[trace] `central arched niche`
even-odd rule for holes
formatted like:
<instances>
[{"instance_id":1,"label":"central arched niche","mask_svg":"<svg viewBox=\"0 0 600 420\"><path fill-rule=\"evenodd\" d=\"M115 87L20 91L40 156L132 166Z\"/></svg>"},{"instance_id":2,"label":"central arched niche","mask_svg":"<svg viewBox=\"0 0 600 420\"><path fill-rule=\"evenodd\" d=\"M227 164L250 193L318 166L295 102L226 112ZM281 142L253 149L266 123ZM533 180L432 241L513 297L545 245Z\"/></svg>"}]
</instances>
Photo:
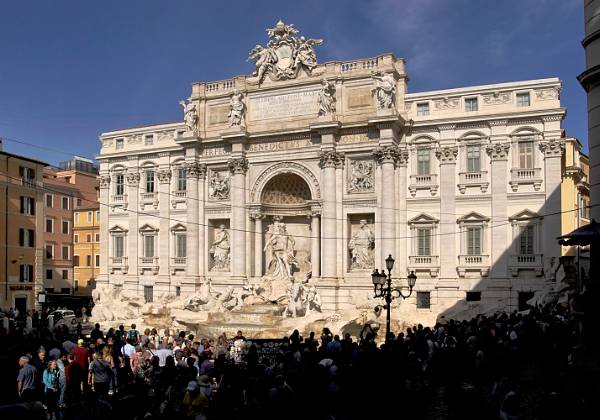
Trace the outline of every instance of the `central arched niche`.
<instances>
[{"instance_id":1,"label":"central arched niche","mask_svg":"<svg viewBox=\"0 0 600 420\"><path fill-rule=\"evenodd\" d=\"M261 203L269 205L295 205L304 204L311 199L311 192L309 187L302 177L293 173L286 173L277 175L267 182L262 192Z\"/></svg>"}]
</instances>

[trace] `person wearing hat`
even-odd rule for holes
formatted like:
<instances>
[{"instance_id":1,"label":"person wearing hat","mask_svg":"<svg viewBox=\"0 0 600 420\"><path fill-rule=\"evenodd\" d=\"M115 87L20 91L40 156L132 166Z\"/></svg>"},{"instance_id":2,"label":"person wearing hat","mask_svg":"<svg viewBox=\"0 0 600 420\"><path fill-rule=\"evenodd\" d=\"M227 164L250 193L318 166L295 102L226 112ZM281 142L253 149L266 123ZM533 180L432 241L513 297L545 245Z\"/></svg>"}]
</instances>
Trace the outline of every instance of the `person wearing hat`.
<instances>
[{"instance_id":1,"label":"person wearing hat","mask_svg":"<svg viewBox=\"0 0 600 420\"><path fill-rule=\"evenodd\" d=\"M190 381L187 386L185 394L182 402L185 414L189 418L193 418L194 420L198 416L204 416L209 406L209 402L205 395L200 391L200 387L197 381Z\"/></svg>"},{"instance_id":2,"label":"person wearing hat","mask_svg":"<svg viewBox=\"0 0 600 420\"><path fill-rule=\"evenodd\" d=\"M202 375L200 376L199 376L197 381L200 388L200 392L209 400L211 399L212 395L212 390L209 376L207 375Z\"/></svg>"}]
</instances>

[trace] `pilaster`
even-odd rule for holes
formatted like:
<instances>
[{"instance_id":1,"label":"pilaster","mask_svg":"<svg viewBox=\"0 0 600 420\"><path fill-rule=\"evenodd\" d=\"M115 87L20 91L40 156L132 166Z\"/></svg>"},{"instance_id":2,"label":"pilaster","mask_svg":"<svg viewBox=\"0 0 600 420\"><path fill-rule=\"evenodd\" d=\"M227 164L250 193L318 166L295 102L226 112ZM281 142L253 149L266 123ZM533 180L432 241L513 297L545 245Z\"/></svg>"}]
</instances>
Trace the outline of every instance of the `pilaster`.
<instances>
[{"instance_id":1,"label":"pilaster","mask_svg":"<svg viewBox=\"0 0 600 420\"><path fill-rule=\"evenodd\" d=\"M336 198L336 168L343 166L344 155L334 150L321 151L319 158L320 160L319 164L322 170L323 194L323 212L322 231L323 245L322 249L323 269L323 277L329 279L337 279L337 247Z\"/></svg>"},{"instance_id":2,"label":"pilaster","mask_svg":"<svg viewBox=\"0 0 600 420\"><path fill-rule=\"evenodd\" d=\"M539 147L544 156L544 167L545 197L543 226L542 231L543 235L542 242L544 245L543 253L545 258L552 257L559 258L561 249L556 242L556 238L562 234L561 229L561 189L562 175L561 160L565 146L564 140L556 139L549 140L540 142Z\"/></svg>"},{"instance_id":3,"label":"pilaster","mask_svg":"<svg viewBox=\"0 0 600 420\"><path fill-rule=\"evenodd\" d=\"M135 167L131 166L127 169L126 178L128 197L128 220L129 232L127 236L127 243L125 251L128 258L128 282L138 285L138 263L140 254L138 250L138 240L139 216L138 212L139 206L139 185L141 176L138 170L136 160Z\"/></svg>"},{"instance_id":4,"label":"pilaster","mask_svg":"<svg viewBox=\"0 0 600 420\"><path fill-rule=\"evenodd\" d=\"M440 191L440 281L446 283L446 287L458 287L456 280L457 276L456 269L457 262L456 241L456 229L457 231L456 218L456 160L458 153L458 146L444 146L436 149L435 153L440 165L440 175L439 179Z\"/></svg>"},{"instance_id":5,"label":"pilaster","mask_svg":"<svg viewBox=\"0 0 600 420\"><path fill-rule=\"evenodd\" d=\"M109 245L111 239L109 233L109 208L105 205L101 204L99 209L100 213L100 236L104 239L100 241L100 263L99 274L97 279L97 283L108 283ZM99 195L99 202L105 204L109 203L110 197L110 186L111 180L110 173L106 172L99 175L99 186L100 190Z\"/></svg>"},{"instance_id":6,"label":"pilaster","mask_svg":"<svg viewBox=\"0 0 600 420\"><path fill-rule=\"evenodd\" d=\"M238 279L246 278L247 274L246 267L246 218L246 177L246 173L248 169L248 160L243 156L238 158L233 158L228 161L228 166L231 173L231 210L232 218L231 222L232 254L231 260L232 266L232 276Z\"/></svg>"},{"instance_id":7,"label":"pilaster","mask_svg":"<svg viewBox=\"0 0 600 420\"><path fill-rule=\"evenodd\" d=\"M160 219L159 218L158 246L159 268L159 278L161 282L168 282L170 274L169 271L171 252L170 251L171 246L170 223L170 183L172 175L168 165L164 165L159 167L156 175L159 183L158 195L159 205L158 204Z\"/></svg>"},{"instance_id":8,"label":"pilaster","mask_svg":"<svg viewBox=\"0 0 600 420\"><path fill-rule=\"evenodd\" d=\"M491 162L491 193L492 195L490 232L491 239L490 243L491 249L490 255L491 275L492 279L497 281L508 279L508 253L507 253L510 235L509 226L502 223L502 221L508 220L507 207L507 190L508 182L507 178L508 168L508 159L510 147L510 143L506 142L496 142L490 144L486 147L486 151L490 158Z\"/></svg>"}]
</instances>

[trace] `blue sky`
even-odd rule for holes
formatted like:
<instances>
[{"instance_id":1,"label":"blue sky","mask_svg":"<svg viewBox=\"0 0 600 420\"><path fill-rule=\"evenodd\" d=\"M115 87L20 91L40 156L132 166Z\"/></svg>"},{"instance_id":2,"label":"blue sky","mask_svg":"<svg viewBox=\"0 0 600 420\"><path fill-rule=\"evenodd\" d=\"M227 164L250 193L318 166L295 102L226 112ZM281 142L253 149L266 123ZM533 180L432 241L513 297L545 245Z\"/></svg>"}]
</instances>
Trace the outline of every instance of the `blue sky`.
<instances>
[{"instance_id":1,"label":"blue sky","mask_svg":"<svg viewBox=\"0 0 600 420\"><path fill-rule=\"evenodd\" d=\"M575 77L584 70L584 53L580 43L583 36L583 8L581 0L447 0L278 1L106 0L99 1L66 0L5 0L0 3L0 136L85 156L94 156L99 150L98 135L103 131L151 123L174 121L183 118L177 101L190 95L191 82L217 80L252 72L252 64L246 61L248 51L257 43L265 44L265 28L270 27L280 18L297 26L304 35L326 40L316 51L320 62L375 56L383 52L392 52L407 59L410 92L557 76L564 82L561 99L568 112L564 128L587 145L586 96ZM68 159L67 155L5 142L5 150L43 159L52 164Z\"/></svg>"}]
</instances>

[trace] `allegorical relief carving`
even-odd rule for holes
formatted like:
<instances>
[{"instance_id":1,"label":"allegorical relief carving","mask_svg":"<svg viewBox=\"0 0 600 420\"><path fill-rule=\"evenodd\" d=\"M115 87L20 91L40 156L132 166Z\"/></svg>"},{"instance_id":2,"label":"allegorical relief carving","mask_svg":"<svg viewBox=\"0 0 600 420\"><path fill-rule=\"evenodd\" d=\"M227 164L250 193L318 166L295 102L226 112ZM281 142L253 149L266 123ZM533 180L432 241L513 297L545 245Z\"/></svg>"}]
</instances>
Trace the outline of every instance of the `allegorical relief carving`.
<instances>
[{"instance_id":1,"label":"allegorical relief carving","mask_svg":"<svg viewBox=\"0 0 600 420\"><path fill-rule=\"evenodd\" d=\"M224 200L229 199L230 195L230 178L228 172L221 172L211 171L209 182L209 198L215 200Z\"/></svg>"},{"instance_id":2,"label":"allegorical relief carving","mask_svg":"<svg viewBox=\"0 0 600 420\"><path fill-rule=\"evenodd\" d=\"M375 86L372 91L376 99L377 107L379 109L390 109L395 107L396 81L392 73L385 73L380 71L372 73L372 77L375 82Z\"/></svg>"},{"instance_id":3,"label":"allegorical relief carving","mask_svg":"<svg viewBox=\"0 0 600 420\"><path fill-rule=\"evenodd\" d=\"M246 107L243 101L243 94L235 91L231 96L230 101L228 118L230 127L238 127L245 128L245 115Z\"/></svg>"},{"instance_id":4,"label":"allegorical relief carving","mask_svg":"<svg viewBox=\"0 0 600 420\"><path fill-rule=\"evenodd\" d=\"M216 271L229 271L230 263L230 237L225 225L221 224L215 233L214 240L211 245L209 251L212 261L212 266L211 270Z\"/></svg>"},{"instance_id":5,"label":"allegorical relief carving","mask_svg":"<svg viewBox=\"0 0 600 420\"><path fill-rule=\"evenodd\" d=\"M482 95L483 103L486 105L496 105L505 104L510 102L512 98L511 92L494 92L490 94Z\"/></svg>"},{"instance_id":6,"label":"allegorical relief carving","mask_svg":"<svg viewBox=\"0 0 600 420\"><path fill-rule=\"evenodd\" d=\"M132 145L139 144L142 142L142 138L141 134L136 134L134 135L133 135L127 139L127 143Z\"/></svg>"},{"instance_id":7,"label":"allegorical relief carving","mask_svg":"<svg viewBox=\"0 0 600 420\"><path fill-rule=\"evenodd\" d=\"M319 108L318 116L326 116L330 115L335 114L336 110L336 105L335 88L334 84L330 82L326 78L322 82L321 90L319 92L318 100Z\"/></svg>"},{"instance_id":8,"label":"allegorical relief carving","mask_svg":"<svg viewBox=\"0 0 600 420\"><path fill-rule=\"evenodd\" d=\"M560 99L560 88L557 87L542 89L535 90L536 99L541 100L555 100Z\"/></svg>"},{"instance_id":9,"label":"allegorical relief carving","mask_svg":"<svg viewBox=\"0 0 600 420\"><path fill-rule=\"evenodd\" d=\"M252 74L258 77L259 84L262 83L266 75L270 75L275 80L283 80L296 78L300 69L304 69L309 75L317 64L317 58L314 50L314 46L322 44L323 39L306 39L303 37L296 37L299 31L292 25L286 25L280 20L274 28L267 29L269 39L266 48L258 44L250 51L249 58L255 61L256 71Z\"/></svg>"},{"instance_id":10,"label":"allegorical relief carving","mask_svg":"<svg viewBox=\"0 0 600 420\"><path fill-rule=\"evenodd\" d=\"M375 237L373 232L370 228L366 219L363 219L359 221L360 227L352 236L349 242L348 247L351 258L351 264L350 268L354 270L363 270L372 269L374 266L374 253Z\"/></svg>"},{"instance_id":11,"label":"allegorical relief carving","mask_svg":"<svg viewBox=\"0 0 600 420\"><path fill-rule=\"evenodd\" d=\"M374 192L374 162L365 160L355 160L350 162L350 168L347 189L348 193L357 193Z\"/></svg>"},{"instance_id":12,"label":"allegorical relief carving","mask_svg":"<svg viewBox=\"0 0 600 420\"><path fill-rule=\"evenodd\" d=\"M448 98L447 97L437 100L435 100L434 103L435 108L440 110L453 109L457 108L459 106L460 102L459 98Z\"/></svg>"}]
</instances>

